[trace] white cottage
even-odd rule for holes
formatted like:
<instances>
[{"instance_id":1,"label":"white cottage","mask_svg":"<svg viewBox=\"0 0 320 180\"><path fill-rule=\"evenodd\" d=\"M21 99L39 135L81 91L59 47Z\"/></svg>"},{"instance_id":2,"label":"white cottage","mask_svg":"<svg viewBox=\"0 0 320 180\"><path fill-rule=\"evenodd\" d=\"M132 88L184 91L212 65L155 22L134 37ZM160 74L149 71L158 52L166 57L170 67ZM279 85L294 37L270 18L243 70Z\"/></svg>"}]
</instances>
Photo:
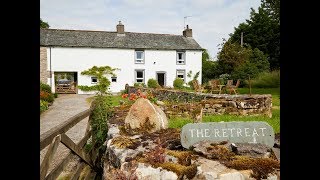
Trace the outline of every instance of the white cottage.
<instances>
[{"instance_id":1,"label":"white cottage","mask_svg":"<svg viewBox=\"0 0 320 180\"><path fill-rule=\"evenodd\" d=\"M141 82L147 84L147 81L152 78L157 80L161 86L173 87L173 82L176 77L182 78L186 83L192 79L186 76L191 70L194 76L196 72L201 72L198 80L201 84L202 68L202 49L198 43L192 38L192 30L187 26L182 35L162 34L127 32L124 31L124 25L119 22L115 32L99 31L73 30L51 29L40 29L40 80L48 84L52 87L52 91L55 92L55 74L60 73L72 73L72 80L79 85L91 85L96 83L96 78L81 75L81 72L95 66L109 66L113 68L120 68L115 72L117 77L110 77L111 84L110 89L111 92L119 92L125 88L125 84L133 85L137 82ZM78 89L75 93L82 94L88 94Z\"/></svg>"}]
</instances>

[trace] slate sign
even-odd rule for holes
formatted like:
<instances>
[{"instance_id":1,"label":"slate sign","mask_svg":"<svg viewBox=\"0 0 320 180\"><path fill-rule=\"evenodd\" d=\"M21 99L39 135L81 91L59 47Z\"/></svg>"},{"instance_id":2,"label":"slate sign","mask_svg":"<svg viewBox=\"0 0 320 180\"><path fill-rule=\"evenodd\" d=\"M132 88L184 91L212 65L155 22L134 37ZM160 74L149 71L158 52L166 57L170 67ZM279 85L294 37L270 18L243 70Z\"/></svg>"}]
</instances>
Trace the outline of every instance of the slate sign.
<instances>
[{"instance_id":1,"label":"slate sign","mask_svg":"<svg viewBox=\"0 0 320 180\"><path fill-rule=\"evenodd\" d=\"M236 122L220 122L198 123L190 123L183 126L180 134L181 138L181 143L183 147L188 148L194 144L201 141L206 140L212 141L214 142L229 141L232 143L252 143L254 144L259 143L264 144L272 148L274 144L274 131L272 127L268 123L259 121L244 122L238 121Z\"/></svg>"}]
</instances>

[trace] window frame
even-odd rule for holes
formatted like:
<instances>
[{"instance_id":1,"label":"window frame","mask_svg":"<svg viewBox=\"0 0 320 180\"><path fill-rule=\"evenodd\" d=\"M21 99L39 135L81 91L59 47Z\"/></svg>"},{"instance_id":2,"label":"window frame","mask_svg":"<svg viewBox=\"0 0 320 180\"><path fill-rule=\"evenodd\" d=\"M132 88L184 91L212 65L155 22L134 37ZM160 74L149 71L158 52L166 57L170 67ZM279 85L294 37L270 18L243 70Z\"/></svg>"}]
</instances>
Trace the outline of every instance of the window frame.
<instances>
[{"instance_id":1,"label":"window frame","mask_svg":"<svg viewBox=\"0 0 320 180\"><path fill-rule=\"evenodd\" d=\"M186 83L186 70L184 69L176 69L176 78L178 78L178 71L184 71L183 76L184 76L183 81L184 79L184 83Z\"/></svg>"},{"instance_id":2,"label":"window frame","mask_svg":"<svg viewBox=\"0 0 320 180\"><path fill-rule=\"evenodd\" d=\"M176 64L179 65L186 65L186 51L176 51ZM183 63L182 63L177 62L182 60L179 59L179 54L182 53L182 57Z\"/></svg>"},{"instance_id":3,"label":"window frame","mask_svg":"<svg viewBox=\"0 0 320 180\"><path fill-rule=\"evenodd\" d=\"M134 53L134 60L135 64L145 64L145 51L143 50L135 50ZM137 52L142 52L142 58L140 59L137 58ZM137 61L141 61L142 62L137 62Z\"/></svg>"},{"instance_id":4,"label":"window frame","mask_svg":"<svg viewBox=\"0 0 320 180\"><path fill-rule=\"evenodd\" d=\"M134 83L145 83L145 69L135 69L134 72ZM137 72L140 71L143 73L143 78L137 78ZM137 82L138 79L142 79L144 81L140 82Z\"/></svg>"}]
</instances>

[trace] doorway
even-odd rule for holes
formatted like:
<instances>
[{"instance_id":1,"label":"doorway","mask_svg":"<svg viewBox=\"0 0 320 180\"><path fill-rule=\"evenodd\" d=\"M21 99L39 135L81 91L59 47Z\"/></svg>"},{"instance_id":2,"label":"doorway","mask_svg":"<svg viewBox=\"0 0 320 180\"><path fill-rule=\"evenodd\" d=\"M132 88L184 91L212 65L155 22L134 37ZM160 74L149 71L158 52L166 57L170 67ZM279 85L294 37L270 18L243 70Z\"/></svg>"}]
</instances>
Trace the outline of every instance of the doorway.
<instances>
[{"instance_id":1,"label":"doorway","mask_svg":"<svg viewBox=\"0 0 320 180\"><path fill-rule=\"evenodd\" d=\"M54 72L55 87L55 91L56 93L65 94L77 94L78 92L77 84L78 74L77 72Z\"/></svg>"},{"instance_id":2,"label":"doorway","mask_svg":"<svg viewBox=\"0 0 320 180\"><path fill-rule=\"evenodd\" d=\"M166 85L166 73L162 71L160 72L156 72L156 74L157 80L159 85L163 87Z\"/></svg>"}]
</instances>

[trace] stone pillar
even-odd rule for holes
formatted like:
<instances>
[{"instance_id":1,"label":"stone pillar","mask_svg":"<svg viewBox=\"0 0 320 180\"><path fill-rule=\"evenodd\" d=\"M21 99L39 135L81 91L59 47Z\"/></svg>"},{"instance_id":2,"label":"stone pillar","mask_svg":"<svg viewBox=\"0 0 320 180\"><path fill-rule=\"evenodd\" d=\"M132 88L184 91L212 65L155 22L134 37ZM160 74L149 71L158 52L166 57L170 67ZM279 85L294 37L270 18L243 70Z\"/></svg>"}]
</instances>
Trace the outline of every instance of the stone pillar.
<instances>
[{"instance_id":1,"label":"stone pillar","mask_svg":"<svg viewBox=\"0 0 320 180\"><path fill-rule=\"evenodd\" d=\"M48 83L48 79L50 75L47 66L48 68L47 59L47 48L45 47L40 47L40 80L41 82L46 84Z\"/></svg>"}]
</instances>

